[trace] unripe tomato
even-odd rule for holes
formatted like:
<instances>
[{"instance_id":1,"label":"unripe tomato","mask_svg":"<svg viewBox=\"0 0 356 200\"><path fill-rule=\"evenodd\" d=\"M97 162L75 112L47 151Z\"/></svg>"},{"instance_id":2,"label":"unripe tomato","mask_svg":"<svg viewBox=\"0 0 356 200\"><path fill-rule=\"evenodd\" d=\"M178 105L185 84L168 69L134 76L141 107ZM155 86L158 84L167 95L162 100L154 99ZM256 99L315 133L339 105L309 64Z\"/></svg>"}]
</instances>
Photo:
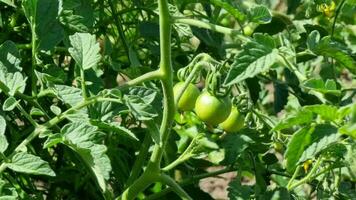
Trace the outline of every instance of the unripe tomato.
<instances>
[{"instance_id":1,"label":"unripe tomato","mask_svg":"<svg viewBox=\"0 0 356 200\"><path fill-rule=\"evenodd\" d=\"M202 92L196 101L195 106L195 111L198 117L203 121L210 125L217 125L222 122L229 116L231 109L231 102L229 98L227 97L222 98L218 97L215 96L206 91Z\"/></svg>"},{"instance_id":2,"label":"unripe tomato","mask_svg":"<svg viewBox=\"0 0 356 200\"><path fill-rule=\"evenodd\" d=\"M220 127L225 131L229 133L236 132L242 129L244 125L244 118L245 118L243 114L240 114L240 113L237 108L238 107L233 106L229 115L227 119L220 124Z\"/></svg>"},{"instance_id":3,"label":"unripe tomato","mask_svg":"<svg viewBox=\"0 0 356 200\"><path fill-rule=\"evenodd\" d=\"M184 111L192 111L194 108L196 99L197 99L200 93L199 89L194 85L190 83L184 92L179 101L177 106L179 110ZM184 87L184 82L179 82L173 87L174 97L176 98Z\"/></svg>"}]
</instances>

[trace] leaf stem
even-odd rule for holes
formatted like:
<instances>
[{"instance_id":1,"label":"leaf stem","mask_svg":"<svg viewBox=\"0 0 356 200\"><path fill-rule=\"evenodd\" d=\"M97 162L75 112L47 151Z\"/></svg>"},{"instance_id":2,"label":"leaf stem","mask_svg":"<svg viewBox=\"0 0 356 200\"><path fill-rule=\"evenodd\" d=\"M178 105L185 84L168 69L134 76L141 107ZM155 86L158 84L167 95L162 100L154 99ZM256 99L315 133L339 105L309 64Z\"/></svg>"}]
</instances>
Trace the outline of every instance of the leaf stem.
<instances>
[{"instance_id":1,"label":"leaf stem","mask_svg":"<svg viewBox=\"0 0 356 200\"><path fill-rule=\"evenodd\" d=\"M290 187L293 182L298 175L300 171L301 167L300 168L299 164L294 172L293 176L292 176L287 185L288 191Z\"/></svg>"},{"instance_id":2,"label":"leaf stem","mask_svg":"<svg viewBox=\"0 0 356 200\"><path fill-rule=\"evenodd\" d=\"M305 81L307 79L306 76L301 73L294 64L289 61L285 56L281 55L278 56L282 57L283 61L285 61L285 62L289 68L293 71L301 82Z\"/></svg>"},{"instance_id":3,"label":"leaf stem","mask_svg":"<svg viewBox=\"0 0 356 200\"><path fill-rule=\"evenodd\" d=\"M123 84L124 85L119 86L119 89L123 90L128 88L131 87L138 85L144 82L152 80L159 79L163 76L160 70L155 70L142 75Z\"/></svg>"},{"instance_id":4,"label":"leaf stem","mask_svg":"<svg viewBox=\"0 0 356 200\"><path fill-rule=\"evenodd\" d=\"M292 182L294 175L292 178L290 182L288 183L287 188L289 191L300 185L304 184L310 181L315 177L313 176L312 176L318 169L321 163L322 159L322 157L319 157L316 162L312 169L311 170L306 177L305 177L294 184L293 185L293 180Z\"/></svg>"},{"instance_id":5,"label":"leaf stem","mask_svg":"<svg viewBox=\"0 0 356 200\"><path fill-rule=\"evenodd\" d=\"M87 96L86 84L85 79L85 72L83 68L81 66L80 69L80 73L81 81L80 79L81 85L82 93L84 100L87 100L88 97Z\"/></svg>"},{"instance_id":6,"label":"leaf stem","mask_svg":"<svg viewBox=\"0 0 356 200\"><path fill-rule=\"evenodd\" d=\"M180 196L182 200L192 200L192 198L183 190L179 184L170 177L164 174L163 173L160 177L160 181L171 187L174 192L179 196Z\"/></svg>"},{"instance_id":7,"label":"leaf stem","mask_svg":"<svg viewBox=\"0 0 356 200\"><path fill-rule=\"evenodd\" d=\"M31 114L28 114L22 106L18 103L16 106L21 112L30 123L35 127L39 126L38 125L36 121L29 115Z\"/></svg>"},{"instance_id":8,"label":"leaf stem","mask_svg":"<svg viewBox=\"0 0 356 200\"><path fill-rule=\"evenodd\" d=\"M199 175L193 176L192 177L182 181L182 182L179 183L180 186L184 186L189 185L196 182L197 181L205 178L212 177L222 174L234 171L237 169L232 167L228 167L223 169L211 172L204 173ZM172 188L166 188L158 193L150 195L151 196L146 197L146 200L162 199L160 198L172 191Z\"/></svg>"},{"instance_id":9,"label":"leaf stem","mask_svg":"<svg viewBox=\"0 0 356 200\"><path fill-rule=\"evenodd\" d=\"M31 67L31 78L32 94L33 96L37 96L37 85L36 87L37 80L35 72L36 64L37 55L36 42L36 34L34 22L31 22L31 36L32 34L31 43L32 60Z\"/></svg>"},{"instance_id":10,"label":"leaf stem","mask_svg":"<svg viewBox=\"0 0 356 200\"><path fill-rule=\"evenodd\" d=\"M173 18L173 22L176 23L183 23L188 25L195 26L199 28L202 28L218 32L224 34L228 35L235 36L239 39L244 42L247 42L251 40L248 37L244 36L240 33L240 30L236 30L234 29L228 28L210 23L199 20L186 18Z\"/></svg>"}]
</instances>

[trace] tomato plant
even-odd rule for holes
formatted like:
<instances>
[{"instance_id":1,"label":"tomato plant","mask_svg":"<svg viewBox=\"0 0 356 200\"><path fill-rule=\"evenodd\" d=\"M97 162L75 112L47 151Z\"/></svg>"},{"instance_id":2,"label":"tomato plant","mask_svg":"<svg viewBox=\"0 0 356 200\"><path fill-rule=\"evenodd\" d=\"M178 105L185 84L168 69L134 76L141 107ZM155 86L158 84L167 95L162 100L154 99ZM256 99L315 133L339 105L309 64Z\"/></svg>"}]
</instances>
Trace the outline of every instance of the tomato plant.
<instances>
[{"instance_id":1,"label":"tomato plant","mask_svg":"<svg viewBox=\"0 0 356 200\"><path fill-rule=\"evenodd\" d=\"M161 199L355 199L356 173L356 55L356 0L160 0L20 0L0 0L0 199L103 199L108 200ZM219 177L228 177L217 181L209 181Z\"/></svg>"}]
</instances>

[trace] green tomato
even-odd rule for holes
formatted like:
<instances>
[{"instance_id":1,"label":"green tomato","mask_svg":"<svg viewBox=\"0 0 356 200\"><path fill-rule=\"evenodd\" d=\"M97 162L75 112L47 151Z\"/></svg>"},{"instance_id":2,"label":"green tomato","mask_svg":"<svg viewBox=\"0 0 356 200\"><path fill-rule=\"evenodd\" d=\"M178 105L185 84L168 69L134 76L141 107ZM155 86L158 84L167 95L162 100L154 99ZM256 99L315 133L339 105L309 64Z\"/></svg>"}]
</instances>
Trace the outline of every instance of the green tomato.
<instances>
[{"instance_id":1,"label":"green tomato","mask_svg":"<svg viewBox=\"0 0 356 200\"><path fill-rule=\"evenodd\" d=\"M222 98L218 97L215 96L206 91L204 91L198 98L196 101L195 106L195 111L198 117L203 121L210 125L217 125L222 122L229 116L231 109L231 102L229 98L227 97Z\"/></svg>"},{"instance_id":2,"label":"green tomato","mask_svg":"<svg viewBox=\"0 0 356 200\"><path fill-rule=\"evenodd\" d=\"M240 113L237 108L238 107L233 106L231 110L230 114L226 120L220 124L220 127L225 131L229 133L236 132L242 129L244 125L244 118L245 118L243 114L240 114Z\"/></svg>"},{"instance_id":3,"label":"green tomato","mask_svg":"<svg viewBox=\"0 0 356 200\"><path fill-rule=\"evenodd\" d=\"M179 101L177 106L179 110L184 111L192 111L194 108L196 99L197 99L200 93L199 89L194 85L190 83L184 92ZM179 82L173 87L174 97L176 98L184 87L184 82Z\"/></svg>"}]
</instances>

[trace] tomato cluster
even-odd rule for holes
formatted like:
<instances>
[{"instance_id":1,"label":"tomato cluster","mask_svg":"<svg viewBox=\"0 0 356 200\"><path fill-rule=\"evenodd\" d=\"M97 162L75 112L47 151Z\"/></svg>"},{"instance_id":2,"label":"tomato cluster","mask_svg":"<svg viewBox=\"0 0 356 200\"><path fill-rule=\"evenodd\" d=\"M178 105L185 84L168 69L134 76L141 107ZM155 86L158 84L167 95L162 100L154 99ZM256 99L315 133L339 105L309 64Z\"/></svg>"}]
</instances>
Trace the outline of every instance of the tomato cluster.
<instances>
[{"instance_id":1,"label":"tomato cluster","mask_svg":"<svg viewBox=\"0 0 356 200\"><path fill-rule=\"evenodd\" d=\"M215 95L210 92L206 90L200 93L199 89L194 85L190 83L186 88L177 103L177 107L179 111L192 111L194 110L198 118L205 123L211 126L219 126L223 130L228 133L236 132L243 128L244 124L244 115L240 113L237 107L233 105L228 95L223 97ZM184 88L184 82L178 82L173 88L175 100Z\"/></svg>"}]
</instances>

